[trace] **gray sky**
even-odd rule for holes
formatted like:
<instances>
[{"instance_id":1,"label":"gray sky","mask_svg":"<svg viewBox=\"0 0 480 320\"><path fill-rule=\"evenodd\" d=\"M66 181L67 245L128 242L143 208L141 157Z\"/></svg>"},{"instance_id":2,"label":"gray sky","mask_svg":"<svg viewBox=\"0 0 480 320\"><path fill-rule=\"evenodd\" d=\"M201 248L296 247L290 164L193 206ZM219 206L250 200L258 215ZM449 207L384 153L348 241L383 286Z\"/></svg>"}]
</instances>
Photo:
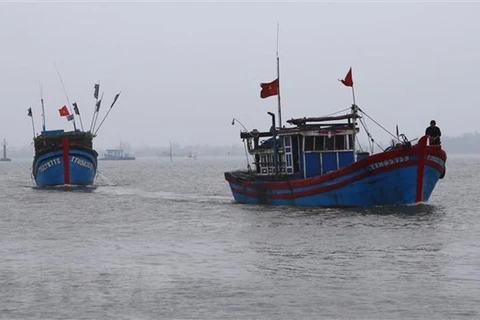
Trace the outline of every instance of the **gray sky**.
<instances>
[{"instance_id":1,"label":"gray sky","mask_svg":"<svg viewBox=\"0 0 480 320\"><path fill-rule=\"evenodd\" d=\"M134 147L168 145L169 140L184 144L207 144L216 145L241 143L238 134L241 126L231 126L231 117L236 117L249 129L269 130L270 120L267 111L277 111L277 97L259 99L260 83L276 79L276 24L280 23L280 41L282 112L284 121L293 117L320 116L348 107L351 103L351 90L338 82L352 65L357 104L373 118L394 132L396 123L411 138L421 135L431 119L436 119L444 135L454 136L478 130L479 108L478 86L480 70L480 45L478 41L480 3L155 3L0 3L0 37L1 43L0 68L0 138L6 138L11 146L30 144L32 132L26 108L32 106L37 133L41 128L40 82L43 86L48 129L71 128L57 111L66 101L54 64L62 75L70 100L78 102L85 127L89 127L94 104L93 85L99 79L105 95L100 117L105 113L116 92L122 90L122 94L94 143L99 147L114 147L123 139ZM380 141L388 138L370 122L375 139Z\"/></svg>"}]
</instances>

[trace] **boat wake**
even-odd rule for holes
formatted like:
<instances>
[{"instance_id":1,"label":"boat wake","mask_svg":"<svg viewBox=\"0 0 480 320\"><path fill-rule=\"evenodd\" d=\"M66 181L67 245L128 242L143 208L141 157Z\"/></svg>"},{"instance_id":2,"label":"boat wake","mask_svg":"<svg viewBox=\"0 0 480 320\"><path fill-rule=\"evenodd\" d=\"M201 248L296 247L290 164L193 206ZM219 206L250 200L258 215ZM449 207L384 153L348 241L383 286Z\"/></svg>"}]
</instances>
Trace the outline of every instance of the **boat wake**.
<instances>
[{"instance_id":1,"label":"boat wake","mask_svg":"<svg viewBox=\"0 0 480 320\"><path fill-rule=\"evenodd\" d=\"M106 194L118 196L136 196L147 199L160 199L179 202L186 202L209 203L219 203L223 204L228 203L232 203L231 197L227 196L211 194L194 194L166 192L162 191L151 192L135 188L129 188L120 186L110 185L105 186L100 186L94 191L100 194Z\"/></svg>"},{"instance_id":2,"label":"boat wake","mask_svg":"<svg viewBox=\"0 0 480 320\"><path fill-rule=\"evenodd\" d=\"M83 186L77 185L57 185L53 186L45 186L43 187L33 186L32 189L46 191L53 191L72 192L82 192L87 193L92 192L98 187L95 185L87 185Z\"/></svg>"}]
</instances>

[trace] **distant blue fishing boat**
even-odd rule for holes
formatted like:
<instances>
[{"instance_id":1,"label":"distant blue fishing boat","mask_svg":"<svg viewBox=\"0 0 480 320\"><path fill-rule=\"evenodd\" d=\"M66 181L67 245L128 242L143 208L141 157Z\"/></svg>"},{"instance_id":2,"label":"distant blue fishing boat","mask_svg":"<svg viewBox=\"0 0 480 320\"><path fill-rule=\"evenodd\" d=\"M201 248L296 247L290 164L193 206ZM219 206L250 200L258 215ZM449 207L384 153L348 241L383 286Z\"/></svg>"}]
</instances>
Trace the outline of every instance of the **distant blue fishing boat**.
<instances>
[{"instance_id":1,"label":"distant blue fishing boat","mask_svg":"<svg viewBox=\"0 0 480 320\"><path fill-rule=\"evenodd\" d=\"M74 131L66 132L63 130L51 130L49 131L43 131L42 134L34 138L35 154L33 162L33 176L38 187L54 186L61 185L89 185L93 184L96 174L98 153L93 149L93 140L94 136L91 132Z\"/></svg>"},{"instance_id":2,"label":"distant blue fishing boat","mask_svg":"<svg viewBox=\"0 0 480 320\"><path fill-rule=\"evenodd\" d=\"M99 159L100 160L114 160L118 161L123 160L135 160L136 158L132 155L126 152L122 149L106 149L104 153L104 157Z\"/></svg>"},{"instance_id":3,"label":"distant blue fishing boat","mask_svg":"<svg viewBox=\"0 0 480 320\"><path fill-rule=\"evenodd\" d=\"M37 186L41 188L64 185L72 185L85 186L92 185L96 176L97 170L98 154L93 147L93 140L102 124L108 115L111 109L119 97L120 93L116 95L108 111L97 128L96 123L101 104L102 98L98 99L99 84L95 84L95 89L94 96L96 100L95 108L90 128L88 131L84 130L77 103L73 103L74 114L66 105L59 109L60 116L66 117L68 121L73 121L74 131L56 130L46 130L45 124L43 96L41 100L42 106L43 129L40 135L35 136L35 128L31 108L28 109L28 114L32 119L32 126L34 134L34 145L35 153L32 168L32 175ZM75 114L80 120L82 129L77 129L75 122Z\"/></svg>"},{"instance_id":4,"label":"distant blue fishing boat","mask_svg":"<svg viewBox=\"0 0 480 320\"><path fill-rule=\"evenodd\" d=\"M325 207L363 207L411 204L428 201L439 179L444 178L447 155L440 145L429 145L428 136L423 136L415 144L397 131L389 147L377 153L373 152L373 139L367 130L368 139L372 144L370 151L361 150L356 141L360 130L359 123L364 124L364 118L368 116L355 103L355 97L354 102L345 114L320 117L300 118L288 120L289 127L282 126L280 121L276 126L274 113L268 112L272 118L272 125L269 131L248 130L242 125L244 129L240 135L249 154L253 156L253 170L248 161L247 170L229 171L224 174L236 202L247 204L258 204ZM261 98L279 94L278 79L262 86ZM351 88L354 97L351 69L342 83Z\"/></svg>"}]
</instances>

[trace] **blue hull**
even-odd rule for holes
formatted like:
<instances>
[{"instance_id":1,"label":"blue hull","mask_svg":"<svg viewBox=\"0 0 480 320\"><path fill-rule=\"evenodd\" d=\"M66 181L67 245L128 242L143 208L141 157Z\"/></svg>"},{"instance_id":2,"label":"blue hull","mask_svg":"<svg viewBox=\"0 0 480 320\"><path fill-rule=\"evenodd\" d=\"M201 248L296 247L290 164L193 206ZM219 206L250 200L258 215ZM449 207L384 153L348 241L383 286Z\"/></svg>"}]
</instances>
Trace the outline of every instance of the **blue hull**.
<instances>
[{"instance_id":1,"label":"blue hull","mask_svg":"<svg viewBox=\"0 0 480 320\"><path fill-rule=\"evenodd\" d=\"M70 147L68 154L68 164L66 169L65 167L63 150L59 149L47 152L39 156L34 158L33 167L33 176L38 187L54 186L67 184L74 185L89 185L93 184L96 175L97 163L97 155L95 151L90 152L83 149L77 149ZM68 177L65 176L67 173Z\"/></svg>"},{"instance_id":2,"label":"blue hull","mask_svg":"<svg viewBox=\"0 0 480 320\"><path fill-rule=\"evenodd\" d=\"M422 197L421 201L416 201L417 185L417 166L409 166L394 169L355 180L355 175L361 176L363 172L360 170L354 174L347 177L342 177L311 186L291 189L262 190L262 182L258 182L257 187L245 187L229 181L235 201L239 203L302 206L333 207L367 207L383 205L397 205L412 204L416 202L427 202L440 176L438 169L426 165ZM346 179L354 181L341 185ZM332 189L327 191L319 191L323 189Z\"/></svg>"},{"instance_id":3,"label":"blue hull","mask_svg":"<svg viewBox=\"0 0 480 320\"><path fill-rule=\"evenodd\" d=\"M403 147L373 155L353 163L343 168L308 178L283 175L263 177L257 173L241 171L226 172L225 177L229 184L234 198L237 203L301 206L330 207L366 207L390 205L405 205L428 201L439 179L443 178L445 170L446 153L437 146L425 146L426 140L424 136L417 145L412 147Z\"/></svg>"}]
</instances>

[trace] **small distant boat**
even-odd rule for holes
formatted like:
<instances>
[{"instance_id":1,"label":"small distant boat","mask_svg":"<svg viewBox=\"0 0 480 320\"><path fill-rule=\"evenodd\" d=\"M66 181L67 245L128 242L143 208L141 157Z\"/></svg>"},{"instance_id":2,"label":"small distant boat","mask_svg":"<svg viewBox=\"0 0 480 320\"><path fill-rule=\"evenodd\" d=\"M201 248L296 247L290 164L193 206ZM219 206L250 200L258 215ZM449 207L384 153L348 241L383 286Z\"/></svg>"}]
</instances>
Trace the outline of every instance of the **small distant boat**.
<instances>
[{"instance_id":1,"label":"small distant boat","mask_svg":"<svg viewBox=\"0 0 480 320\"><path fill-rule=\"evenodd\" d=\"M12 160L9 158L7 158L6 151L6 141L4 138L3 147L3 156L4 157L0 158L0 161L4 161L7 162Z\"/></svg>"},{"instance_id":2,"label":"small distant boat","mask_svg":"<svg viewBox=\"0 0 480 320\"><path fill-rule=\"evenodd\" d=\"M91 124L89 130L84 130L77 103L73 103L73 112L65 105L59 109L60 117L66 117L68 121L73 123L73 131L66 131L62 129L54 130L46 130L44 106L43 96L41 99L42 111L43 129L40 135L35 136L35 128L32 113L32 108L28 108L28 116L31 117L33 133L34 148L35 152L32 168L32 175L37 186L41 188L65 185L72 185L85 186L92 185L96 176L98 154L93 147L93 140L97 135L99 129L108 115L121 93L116 94L110 108L98 126L96 127L97 120L103 95L98 99L99 84L95 84L94 89L94 97L96 102ZM77 128L75 121L75 116L80 120L81 130Z\"/></svg>"},{"instance_id":3,"label":"small distant boat","mask_svg":"<svg viewBox=\"0 0 480 320\"><path fill-rule=\"evenodd\" d=\"M197 160L197 155L199 146L197 145L195 152L191 151L188 155L187 157L192 160Z\"/></svg>"},{"instance_id":4,"label":"small distant boat","mask_svg":"<svg viewBox=\"0 0 480 320\"><path fill-rule=\"evenodd\" d=\"M100 160L136 160L135 156L125 152L123 149L107 149L104 153L104 157L99 159Z\"/></svg>"}]
</instances>

